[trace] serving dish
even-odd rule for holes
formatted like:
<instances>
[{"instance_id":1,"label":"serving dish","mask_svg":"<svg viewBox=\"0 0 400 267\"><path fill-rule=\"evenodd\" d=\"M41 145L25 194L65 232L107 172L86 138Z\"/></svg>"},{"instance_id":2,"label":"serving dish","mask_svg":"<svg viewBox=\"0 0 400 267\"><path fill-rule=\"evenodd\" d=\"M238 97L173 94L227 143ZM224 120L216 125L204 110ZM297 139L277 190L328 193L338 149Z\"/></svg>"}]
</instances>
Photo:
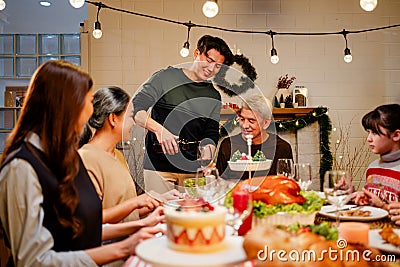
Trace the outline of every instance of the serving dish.
<instances>
[{"instance_id":1,"label":"serving dish","mask_svg":"<svg viewBox=\"0 0 400 267\"><path fill-rule=\"evenodd\" d=\"M251 171L266 170L270 169L272 162L273 161L268 159L264 161L239 160L237 161L228 161L229 168L233 171Z\"/></svg>"}]
</instances>

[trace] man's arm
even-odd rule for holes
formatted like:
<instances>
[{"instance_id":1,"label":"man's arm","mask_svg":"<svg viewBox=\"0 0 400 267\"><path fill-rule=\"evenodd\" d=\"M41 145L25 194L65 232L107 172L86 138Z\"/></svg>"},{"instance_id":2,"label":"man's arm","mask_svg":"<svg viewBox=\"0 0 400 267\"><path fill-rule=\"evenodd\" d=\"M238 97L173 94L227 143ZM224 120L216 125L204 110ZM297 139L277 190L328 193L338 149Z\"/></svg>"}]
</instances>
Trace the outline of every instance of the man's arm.
<instances>
[{"instance_id":1,"label":"man's arm","mask_svg":"<svg viewBox=\"0 0 400 267\"><path fill-rule=\"evenodd\" d=\"M180 137L174 135L160 124L150 117L145 110L141 110L136 113L134 118L135 122L140 126L152 132L156 135L158 141L162 146L163 152L172 155L178 153L178 145L176 140Z\"/></svg>"}]
</instances>

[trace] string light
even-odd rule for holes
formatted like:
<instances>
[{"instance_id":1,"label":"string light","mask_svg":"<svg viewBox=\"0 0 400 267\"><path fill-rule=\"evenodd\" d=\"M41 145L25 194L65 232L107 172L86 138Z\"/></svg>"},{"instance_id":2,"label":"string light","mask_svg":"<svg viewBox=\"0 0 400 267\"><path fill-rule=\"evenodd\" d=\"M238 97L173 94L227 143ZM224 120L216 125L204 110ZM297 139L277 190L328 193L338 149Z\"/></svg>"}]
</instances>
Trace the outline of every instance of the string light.
<instances>
[{"instance_id":1,"label":"string light","mask_svg":"<svg viewBox=\"0 0 400 267\"><path fill-rule=\"evenodd\" d=\"M276 64L279 62L279 58L276 50L274 47L274 41L273 37L274 33L271 31L270 30L270 34L272 42L271 56L270 61L271 59L271 63Z\"/></svg>"},{"instance_id":2,"label":"string light","mask_svg":"<svg viewBox=\"0 0 400 267\"><path fill-rule=\"evenodd\" d=\"M183 46L181 50L180 51L180 55L185 58L186 57L189 55L189 46L190 48L189 38L191 26L191 22L190 20L187 26L187 37L186 41Z\"/></svg>"},{"instance_id":3,"label":"string light","mask_svg":"<svg viewBox=\"0 0 400 267\"><path fill-rule=\"evenodd\" d=\"M217 0L207 0L204 4L202 8L203 13L206 17L211 18L215 17L218 14L219 10L218 3L217 5Z\"/></svg>"},{"instance_id":4,"label":"string light","mask_svg":"<svg viewBox=\"0 0 400 267\"><path fill-rule=\"evenodd\" d=\"M360 0L360 5L362 9L369 12L374 10L376 7L378 3L378 1L376 0Z\"/></svg>"},{"instance_id":5,"label":"string light","mask_svg":"<svg viewBox=\"0 0 400 267\"><path fill-rule=\"evenodd\" d=\"M0 0L0 10L4 10L6 6L6 4L4 0Z\"/></svg>"},{"instance_id":6,"label":"string light","mask_svg":"<svg viewBox=\"0 0 400 267\"><path fill-rule=\"evenodd\" d=\"M86 0L69 0L69 2L71 5L72 6L75 8L80 8L84 5L85 1Z\"/></svg>"},{"instance_id":7,"label":"string light","mask_svg":"<svg viewBox=\"0 0 400 267\"><path fill-rule=\"evenodd\" d=\"M191 27L205 28L210 29L238 33L257 34L270 35L273 40L273 35L280 35L303 36L316 36L333 35L354 34L369 32L374 31L387 29L396 27L400 27L400 24L396 24L387 26L354 31L345 31L345 30L338 32L312 32L314 33L306 32L283 32L261 31L242 30L232 29L228 29L209 25L205 25L190 23ZM134 15L153 19L180 25L188 26L188 22L181 22L164 18L154 16L131 11L117 8L106 5L100 2L94 2L87 0L85 2L96 6ZM273 56L277 56L273 58L279 60L276 49L274 47L271 51L271 60ZM78 0L69 0L72 1L80 1ZM351 56L351 53L346 56ZM0 0L0 2L3 1L5 0ZM350 49L347 51L350 52Z\"/></svg>"},{"instance_id":8,"label":"string light","mask_svg":"<svg viewBox=\"0 0 400 267\"><path fill-rule=\"evenodd\" d=\"M102 37L101 23L99 21L99 16L100 10L102 6L103 5L98 5L97 15L96 22L94 24L94 29L92 34L94 38L99 39Z\"/></svg>"},{"instance_id":9,"label":"string light","mask_svg":"<svg viewBox=\"0 0 400 267\"><path fill-rule=\"evenodd\" d=\"M344 60L347 64L348 63L352 62L352 56L349 48L348 47L347 40L347 36L348 32L344 30L343 31L343 35L345 40L346 46L345 50L344 51Z\"/></svg>"}]
</instances>

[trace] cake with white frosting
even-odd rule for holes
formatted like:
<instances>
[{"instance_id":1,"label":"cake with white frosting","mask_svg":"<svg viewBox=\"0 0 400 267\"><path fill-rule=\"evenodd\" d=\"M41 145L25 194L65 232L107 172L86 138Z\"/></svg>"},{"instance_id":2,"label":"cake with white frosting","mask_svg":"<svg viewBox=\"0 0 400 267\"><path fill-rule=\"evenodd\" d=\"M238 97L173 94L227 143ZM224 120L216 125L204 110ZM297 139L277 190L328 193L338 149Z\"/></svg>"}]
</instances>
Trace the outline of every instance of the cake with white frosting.
<instances>
[{"instance_id":1,"label":"cake with white frosting","mask_svg":"<svg viewBox=\"0 0 400 267\"><path fill-rule=\"evenodd\" d=\"M197 200L190 199L183 202L177 207L166 207L164 212L166 217L168 245L172 249L181 251L197 253L214 252L224 248L225 230L225 222L226 210L221 207L213 207L208 203L201 199Z\"/></svg>"}]
</instances>

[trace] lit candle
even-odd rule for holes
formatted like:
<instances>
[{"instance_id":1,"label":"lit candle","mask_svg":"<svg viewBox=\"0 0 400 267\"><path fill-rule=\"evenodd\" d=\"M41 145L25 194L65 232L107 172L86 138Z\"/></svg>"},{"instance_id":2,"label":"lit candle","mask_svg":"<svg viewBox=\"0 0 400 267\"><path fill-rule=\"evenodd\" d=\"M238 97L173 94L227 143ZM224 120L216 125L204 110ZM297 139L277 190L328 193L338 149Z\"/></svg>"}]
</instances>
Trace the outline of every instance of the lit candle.
<instances>
[{"instance_id":1,"label":"lit candle","mask_svg":"<svg viewBox=\"0 0 400 267\"><path fill-rule=\"evenodd\" d=\"M357 244L355 243L362 244L368 246L369 242L368 237L369 229L369 225L365 223L353 222L341 222L338 228L339 233L339 237L346 240L348 242L346 243L350 243Z\"/></svg>"}]
</instances>

